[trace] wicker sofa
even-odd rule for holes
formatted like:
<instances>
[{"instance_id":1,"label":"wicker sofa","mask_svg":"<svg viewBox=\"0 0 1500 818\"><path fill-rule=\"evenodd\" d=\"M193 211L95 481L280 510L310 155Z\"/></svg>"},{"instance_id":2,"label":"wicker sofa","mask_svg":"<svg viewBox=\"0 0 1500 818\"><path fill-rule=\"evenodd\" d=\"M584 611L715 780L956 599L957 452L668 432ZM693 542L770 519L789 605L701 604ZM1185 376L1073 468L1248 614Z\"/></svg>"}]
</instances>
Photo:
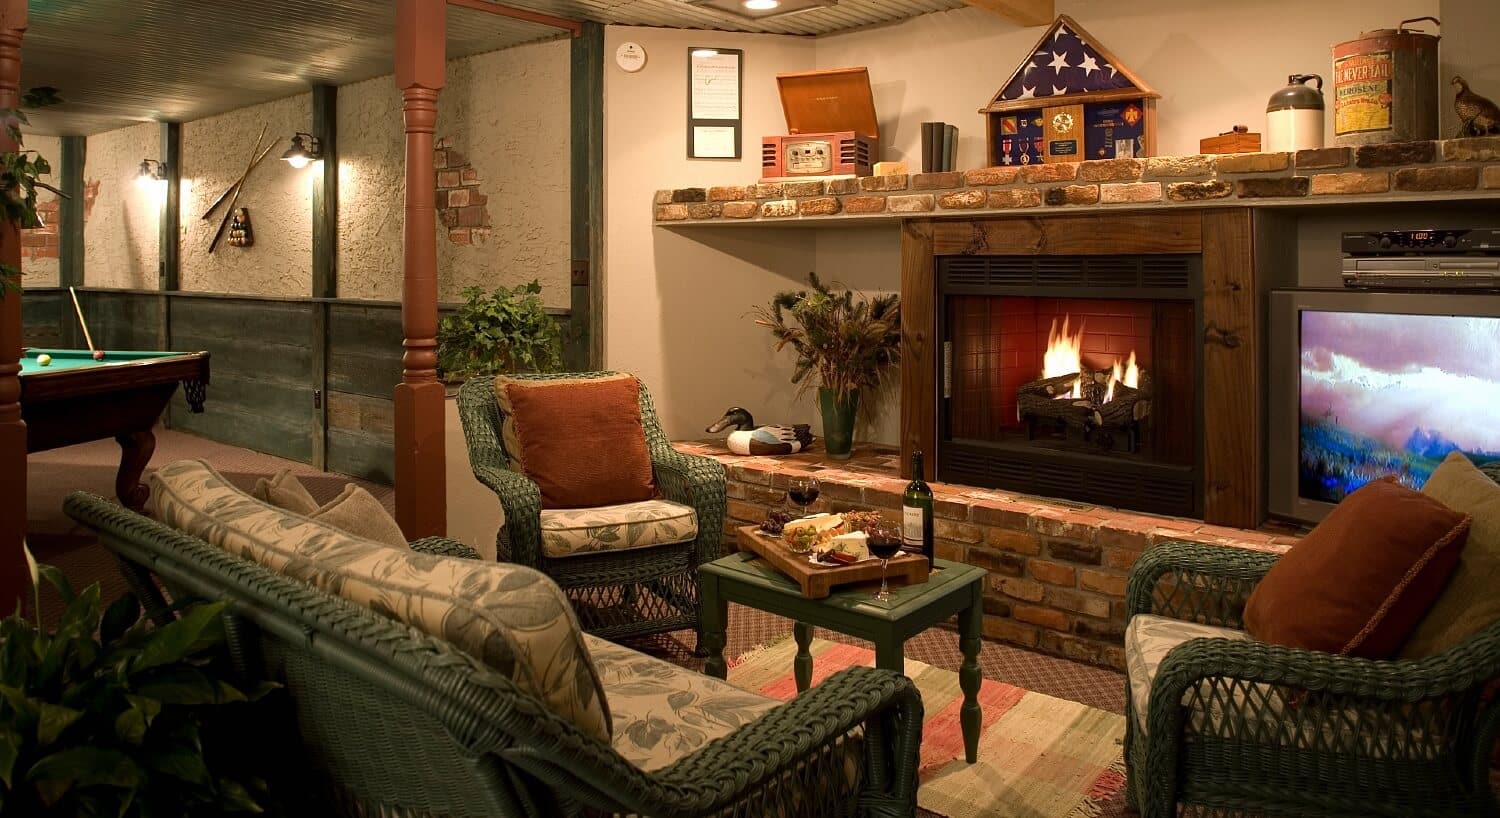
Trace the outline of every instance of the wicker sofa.
<instances>
[{"instance_id":1,"label":"wicker sofa","mask_svg":"<svg viewBox=\"0 0 1500 818\"><path fill-rule=\"evenodd\" d=\"M1190 807L1216 814L1311 816L1383 816L1402 818L1500 815L1490 784L1490 759L1500 732L1500 708L1489 693L1500 674L1500 624L1493 625L1439 655L1420 660L1376 661L1254 642L1243 631L1242 611L1252 590L1276 561L1276 555L1188 543L1167 543L1147 552L1135 565L1128 582L1126 758L1129 796L1144 818L1166 818Z\"/></svg>"},{"instance_id":2,"label":"wicker sofa","mask_svg":"<svg viewBox=\"0 0 1500 818\"><path fill-rule=\"evenodd\" d=\"M785 705L582 633L561 590L533 569L477 560L471 548L439 537L418 541L407 551L354 538L245 496L205 466L170 464L158 472L193 478L191 506L153 482L160 522L81 491L66 498L65 513L89 528L115 553L149 614L162 624L174 615L157 586L178 602L195 598L225 600L230 657L247 680L270 679L287 688L290 715L276 733L300 737L285 753L302 758L327 800L318 803L337 814L449 817L632 814L656 816L905 816L914 814L923 703L909 678L868 667L843 671Z\"/></svg>"}]
</instances>

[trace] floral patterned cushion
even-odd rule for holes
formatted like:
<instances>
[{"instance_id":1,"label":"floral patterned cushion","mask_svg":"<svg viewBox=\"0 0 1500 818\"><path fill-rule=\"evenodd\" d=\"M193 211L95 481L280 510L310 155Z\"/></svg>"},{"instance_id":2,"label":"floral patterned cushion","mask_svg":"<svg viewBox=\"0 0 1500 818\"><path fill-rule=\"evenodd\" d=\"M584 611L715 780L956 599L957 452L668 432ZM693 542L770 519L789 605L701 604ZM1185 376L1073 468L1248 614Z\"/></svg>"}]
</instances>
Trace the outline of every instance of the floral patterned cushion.
<instances>
[{"instance_id":1,"label":"floral patterned cushion","mask_svg":"<svg viewBox=\"0 0 1500 818\"><path fill-rule=\"evenodd\" d=\"M606 693L613 722L613 748L628 761L646 772L662 768L716 739L757 720L765 712L779 705L778 701L736 688L724 681L700 674L587 634L585 640Z\"/></svg>"},{"instance_id":2,"label":"floral patterned cushion","mask_svg":"<svg viewBox=\"0 0 1500 818\"><path fill-rule=\"evenodd\" d=\"M604 691L572 609L558 586L539 572L522 566L445 557L394 549L258 501L226 481L205 462L185 460L162 467L149 478L158 520L236 555L349 600L456 645L508 677L523 691L531 694L590 735L609 742L611 722Z\"/></svg>"},{"instance_id":3,"label":"floral patterned cushion","mask_svg":"<svg viewBox=\"0 0 1500 818\"><path fill-rule=\"evenodd\" d=\"M601 551L613 551L692 541L697 538L698 528L696 511L692 507L664 500L649 500L617 505L577 509L545 509L540 512L540 521L543 552L548 557L556 558Z\"/></svg>"}]
</instances>

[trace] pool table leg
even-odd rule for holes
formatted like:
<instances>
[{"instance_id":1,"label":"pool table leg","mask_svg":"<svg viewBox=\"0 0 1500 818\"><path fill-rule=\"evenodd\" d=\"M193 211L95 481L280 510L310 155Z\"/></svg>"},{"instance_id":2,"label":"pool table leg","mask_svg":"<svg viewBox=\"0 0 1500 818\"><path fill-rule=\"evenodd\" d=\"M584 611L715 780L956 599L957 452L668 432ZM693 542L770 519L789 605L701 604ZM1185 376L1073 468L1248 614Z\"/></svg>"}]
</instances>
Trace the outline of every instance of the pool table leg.
<instances>
[{"instance_id":1,"label":"pool table leg","mask_svg":"<svg viewBox=\"0 0 1500 818\"><path fill-rule=\"evenodd\" d=\"M142 511L149 496L149 489L139 481L154 452L155 440L153 432L149 430L131 432L115 437L122 451L120 464L115 485L116 495L126 507L136 511Z\"/></svg>"}]
</instances>

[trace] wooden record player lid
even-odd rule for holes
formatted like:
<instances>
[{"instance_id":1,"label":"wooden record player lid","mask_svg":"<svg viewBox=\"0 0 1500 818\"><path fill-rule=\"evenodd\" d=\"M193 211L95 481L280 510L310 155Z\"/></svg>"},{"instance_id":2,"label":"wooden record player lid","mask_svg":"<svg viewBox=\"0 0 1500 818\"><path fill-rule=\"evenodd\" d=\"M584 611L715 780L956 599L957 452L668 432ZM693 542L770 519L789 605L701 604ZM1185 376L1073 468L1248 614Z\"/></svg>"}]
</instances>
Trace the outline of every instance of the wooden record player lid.
<instances>
[{"instance_id":1,"label":"wooden record player lid","mask_svg":"<svg viewBox=\"0 0 1500 818\"><path fill-rule=\"evenodd\" d=\"M878 139L878 125L867 67L845 68L778 74L777 80L789 134L796 134L852 131Z\"/></svg>"}]
</instances>

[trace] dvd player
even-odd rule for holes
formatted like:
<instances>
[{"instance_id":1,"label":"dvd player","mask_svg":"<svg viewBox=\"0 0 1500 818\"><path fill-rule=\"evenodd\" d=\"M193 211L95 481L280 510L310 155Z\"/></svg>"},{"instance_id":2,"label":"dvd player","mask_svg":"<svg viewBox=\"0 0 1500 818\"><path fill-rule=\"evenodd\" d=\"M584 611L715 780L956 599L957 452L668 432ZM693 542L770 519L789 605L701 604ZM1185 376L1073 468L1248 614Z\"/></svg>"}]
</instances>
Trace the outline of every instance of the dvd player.
<instances>
[{"instance_id":1,"label":"dvd player","mask_svg":"<svg viewBox=\"0 0 1500 818\"><path fill-rule=\"evenodd\" d=\"M1447 290L1500 290L1500 229L1484 228L1434 229L1351 232L1342 234L1342 276L1345 287L1365 289Z\"/></svg>"}]
</instances>

